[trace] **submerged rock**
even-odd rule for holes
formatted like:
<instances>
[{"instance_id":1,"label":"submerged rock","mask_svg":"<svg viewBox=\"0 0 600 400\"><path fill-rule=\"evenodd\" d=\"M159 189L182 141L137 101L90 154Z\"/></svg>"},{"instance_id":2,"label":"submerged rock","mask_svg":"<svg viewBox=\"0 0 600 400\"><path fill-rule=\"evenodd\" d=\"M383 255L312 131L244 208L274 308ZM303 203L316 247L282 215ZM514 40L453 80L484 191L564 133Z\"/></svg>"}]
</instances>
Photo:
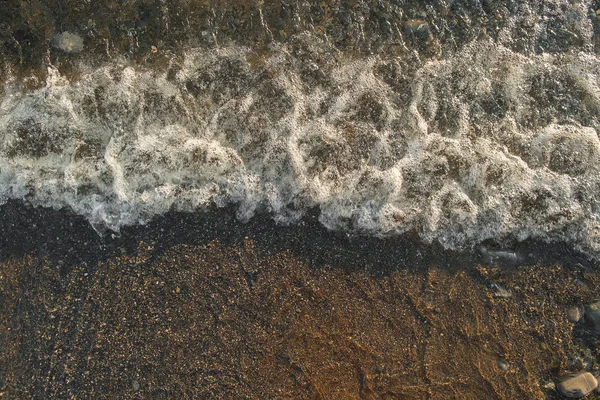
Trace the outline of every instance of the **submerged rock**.
<instances>
[{"instance_id":1,"label":"submerged rock","mask_svg":"<svg viewBox=\"0 0 600 400\"><path fill-rule=\"evenodd\" d=\"M580 321L583 315L583 310L578 306L573 306L575 307L571 307L566 311L567 319L571 322L575 323Z\"/></svg>"},{"instance_id":2,"label":"submerged rock","mask_svg":"<svg viewBox=\"0 0 600 400\"><path fill-rule=\"evenodd\" d=\"M585 311L585 315L586 319L593 327L596 333L600 333L600 299L596 299L596 300L587 305Z\"/></svg>"},{"instance_id":3,"label":"submerged rock","mask_svg":"<svg viewBox=\"0 0 600 400\"><path fill-rule=\"evenodd\" d=\"M68 53L77 53L82 51L84 46L83 43L83 38L80 36L67 31L56 35L52 39L51 45L56 48Z\"/></svg>"},{"instance_id":4,"label":"submerged rock","mask_svg":"<svg viewBox=\"0 0 600 400\"><path fill-rule=\"evenodd\" d=\"M598 387L598 381L590 372L581 372L562 377L556 385L558 391L565 396L571 398L580 398L585 396L590 393Z\"/></svg>"}]
</instances>

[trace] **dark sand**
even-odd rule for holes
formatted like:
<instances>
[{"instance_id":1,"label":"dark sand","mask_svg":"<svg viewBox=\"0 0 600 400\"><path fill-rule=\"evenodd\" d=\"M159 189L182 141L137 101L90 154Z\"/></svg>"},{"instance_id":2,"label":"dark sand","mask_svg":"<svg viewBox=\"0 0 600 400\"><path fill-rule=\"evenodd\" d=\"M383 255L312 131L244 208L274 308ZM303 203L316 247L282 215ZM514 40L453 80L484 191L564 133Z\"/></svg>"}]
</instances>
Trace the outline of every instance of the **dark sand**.
<instances>
[{"instance_id":1,"label":"dark sand","mask_svg":"<svg viewBox=\"0 0 600 400\"><path fill-rule=\"evenodd\" d=\"M409 399L523 399L556 398L556 394L542 386L563 373L582 369L587 347L593 370L598 369L596 342L584 323L572 324L565 318L565 308L586 302L596 296L600 275L583 257L560 246L546 246L530 242L515 246L531 266L480 266L476 256L446 252L408 238L381 240L328 233L311 216L297 227L277 227L266 218L257 218L245 225L233 221L231 210L216 210L208 214L169 214L144 227L126 229L120 237L100 236L82 219L63 211L33 209L13 201L0 209L2 251L0 269L0 398L111 398L156 399L178 398ZM511 298L497 297L493 282L511 290Z\"/></svg>"}]
</instances>

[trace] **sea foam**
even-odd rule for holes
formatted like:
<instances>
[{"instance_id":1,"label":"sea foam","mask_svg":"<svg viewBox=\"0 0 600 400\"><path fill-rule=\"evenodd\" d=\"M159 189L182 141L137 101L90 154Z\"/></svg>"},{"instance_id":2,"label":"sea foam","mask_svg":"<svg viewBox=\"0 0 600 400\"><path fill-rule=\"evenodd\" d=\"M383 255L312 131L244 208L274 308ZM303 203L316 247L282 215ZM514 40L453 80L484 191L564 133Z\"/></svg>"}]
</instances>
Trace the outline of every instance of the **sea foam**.
<instances>
[{"instance_id":1,"label":"sea foam","mask_svg":"<svg viewBox=\"0 0 600 400\"><path fill-rule=\"evenodd\" d=\"M188 49L184 57L156 70L121 60L97 68L80 64L78 78L69 79L51 66L42 88L27 92L13 79L6 83L0 105L0 201L16 198L38 205L69 208L96 223L117 230L123 225L143 223L170 210L195 211L214 205L236 205L238 218L244 222L263 210L282 223L296 223L309 208L320 208L320 220L326 227L383 236L414 232L428 242L438 241L448 248L471 247L485 240L522 240L528 238L566 241L594 256L600 251L599 213L599 61L596 55L584 52L524 55L486 39L476 40L451 56L428 61L408 57L344 55L337 52L318 37L303 33L288 44L274 44L268 53L259 55L247 48L233 45L212 49Z\"/></svg>"}]
</instances>

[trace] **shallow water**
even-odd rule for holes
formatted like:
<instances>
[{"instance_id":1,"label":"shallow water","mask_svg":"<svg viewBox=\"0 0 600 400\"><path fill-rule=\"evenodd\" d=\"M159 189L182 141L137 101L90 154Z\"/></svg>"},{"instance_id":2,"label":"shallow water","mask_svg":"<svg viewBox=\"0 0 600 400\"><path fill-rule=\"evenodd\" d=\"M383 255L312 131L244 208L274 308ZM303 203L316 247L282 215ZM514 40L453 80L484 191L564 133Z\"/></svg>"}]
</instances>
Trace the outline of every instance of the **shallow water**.
<instances>
[{"instance_id":1,"label":"shallow water","mask_svg":"<svg viewBox=\"0 0 600 400\"><path fill-rule=\"evenodd\" d=\"M397 22L403 29L386 39L385 51L352 50L331 41L331 36L307 29L257 48L244 40L180 46L173 55L154 46L141 62L124 53L105 60L95 53L76 55L59 51L41 78L24 78L15 72L6 79L0 103L0 200L23 198L35 205L69 208L98 226L118 230L125 225L143 223L170 210L190 211L235 204L237 217L243 222L266 210L279 223L295 223L311 208L320 208L320 221L330 229L381 235L415 232L426 242L438 241L450 249L468 249L490 239L503 244L533 238L565 242L596 257L600 240L598 213L599 123L598 58L594 51L595 14L590 3L496 7L487 3L487 15L504 21L491 32L473 23L480 34L467 40L458 27L445 26L457 19L426 7L412 18L400 7ZM526 21L533 26L530 45L517 45L523 38L516 26ZM578 40L560 40L549 33L566 30ZM365 43L385 38L375 30ZM453 48L447 44L460 39Z\"/></svg>"}]
</instances>

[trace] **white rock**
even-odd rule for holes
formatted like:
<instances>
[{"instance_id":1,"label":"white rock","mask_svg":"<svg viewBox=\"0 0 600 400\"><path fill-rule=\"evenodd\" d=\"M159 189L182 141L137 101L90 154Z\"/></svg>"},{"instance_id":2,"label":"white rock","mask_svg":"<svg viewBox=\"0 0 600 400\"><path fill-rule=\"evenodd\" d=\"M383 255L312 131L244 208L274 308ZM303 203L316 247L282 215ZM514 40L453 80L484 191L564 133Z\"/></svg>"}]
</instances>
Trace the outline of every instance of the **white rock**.
<instances>
[{"instance_id":1,"label":"white rock","mask_svg":"<svg viewBox=\"0 0 600 400\"><path fill-rule=\"evenodd\" d=\"M583 312L581 311L583 311L580 307L576 306L572 307L571 307L566 311L567 317L567 319L571 322L575 323L581 320Z\"/></svg>"},{"instance_id":2,"label":"white rock","mask_svg":"<svg viewBox=\"0 0 600 400\"><path fill-rule=\"evenodd\" d=\"M560 379L556 386L558 391L565 396L571 398L580 398L585 396L595 390L598 386L598 381L590 372L580 372L582 373L577 373L566 376Z\"/></svg>"}]
</instances>

